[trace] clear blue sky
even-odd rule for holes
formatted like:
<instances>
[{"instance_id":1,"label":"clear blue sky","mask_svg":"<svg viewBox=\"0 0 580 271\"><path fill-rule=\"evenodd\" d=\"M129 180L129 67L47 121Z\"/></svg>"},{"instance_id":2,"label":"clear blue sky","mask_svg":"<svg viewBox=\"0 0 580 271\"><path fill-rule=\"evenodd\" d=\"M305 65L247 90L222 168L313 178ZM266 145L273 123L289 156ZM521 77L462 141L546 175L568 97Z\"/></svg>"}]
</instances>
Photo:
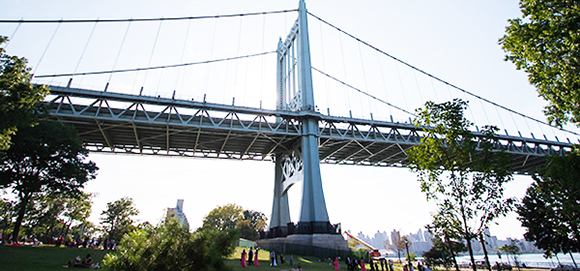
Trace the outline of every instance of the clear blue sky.
<instances>
[{"instance_id":1,"label":"clear blue sky","mask_svg":"<svg viewBox=\"0 0 580 271\"><path fill-rule=\"evenodd\" d=\"M383 0L339 1L311 0L306 3L310 12L351 34L396 57L455 85L530 116L544 120L541 110L544 104L527 81L526 75L504 60L504 55L497 42L502 35L508 19L520 16L517 0L474 1L405 1ZM274 50L279 37L285 37L297 13L282 15L200 21L194 21L186 31L187 23L164 23L153 58L151 50L158 24L132 25L124 48L119 55L119 64L114 64L127 25L98 26L85 54L81 54L93 25L87 24L81 27L62 25L43 59L39 61L57 25L20 26L7 53L28 57L37 74L107 69L178 63L184 60L208 59ZM270 215L272 200L274 165L270 162L259 162L90 154L100 168L98 177L87 185L86 191L98 193L94 200L92 221L96 222L107 203L125 196L132 197L141 213L138 219L155 223L163 217L165 208L175 206L177 199L184 199L184 211L193 228L200 226L203 216L216 206L232 203ZM426 201L413 174L406 169L321 165L323 184L331 223L342 223L344 229L371 235L378 231L401 230L406 233L415 231L429 223L434 206ZM441 101L456 96L463 98L463 94L431 80L365 48L310 17L311 37L314 63L362 89L381 88L387 85L394 90L388 100L411 111L433 96ZM271 1L227 0L205 1L35 1L4 1L0 3L0 19L70 19L171 17L259 12L297 8L297 0ZM148 74L158 82L140 75L131 79L116 75L112 78L116 86L135 89L140 83L161 86L172 84L168 91L156 90L147 94L169 96L174 88L179 89L193 80L199 81L201 86L218 90L211 93L217 102L229 103L232 97L257 107L256 98L273 105L274 63L266 56L255 62L237 62L226 67L226 84L218 86L219 78L178 75L166 83L159 78L169 77L170 72ZM554 137L548 128L529 123L511 115L488 110L471 112L479 126L486 121L512 131L523 130ZM368 117L365 100L348 102L351 94L342 94L343 102L333 102L332 86L323 81L317 81L318 101L322 110L327 106L334 112L345 112L351 108L362 117ZM522 238L523 231L513 213L506 218L498 219L491 232L501 238ZM507 196L522 197L532 178L517 175L506 191ZM291 216L295 222L298 218L301 185L297 185L290 190ZM379 79L373 75L384 67L391 67L393 76ZM0 35L13 35L16 25L0 25ZM99 78L74 83L103 86L107 78ZM353 57L363 56L365 64L341 65ZM204 93L178 91L178 96L198 98ZM171 54L162 48L174 44L178 53ZM482 106L479 101L471 101L472 106ZM383 66L372 64L377 58ZM187 49L181 55L185 39ZM254 79L255 75L262 75L264 79ZM374 100L368 107L377 107ZM102 49L102 54L91 53Z\"/></svg>"}]
</instances>

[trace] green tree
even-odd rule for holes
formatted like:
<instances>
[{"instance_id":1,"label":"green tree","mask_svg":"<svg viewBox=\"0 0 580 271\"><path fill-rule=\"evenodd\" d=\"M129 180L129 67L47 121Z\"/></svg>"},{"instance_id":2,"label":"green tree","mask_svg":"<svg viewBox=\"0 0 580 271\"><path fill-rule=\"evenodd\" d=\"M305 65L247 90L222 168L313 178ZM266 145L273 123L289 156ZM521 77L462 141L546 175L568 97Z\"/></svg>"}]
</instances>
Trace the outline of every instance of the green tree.
<instances>
[{"instance_id":1,"label":"green tree","mask_svg":"<svg viewBox=\"0 0 580 271\"><path fill-rule=\"evenodd\" d=\"M98 169L94 163L86 160L88 152L84 147L74 127L55 122L42 121L35 127L19 127L19 132L12 138L11 147L1 155L0 176L0 187L9 189L16 194L18 201L18 209L17 218L14 224L13 237L17 240L22 222L27 212L27 208L32 197L38 195L46 195L58 193L72 197L77 197L81 195L81 190L86 182L94 178Z\"/></svg>"},{"instance_id":2,"label":"green tree","mask_svg":"<svg viewBox=\"0 0 580 271\"><path fill-rule=\"evenodd\" d=\"M147 227L133 231L122 240L116 253L111 253L105 256L104 264L112 270L132 270L137 271L144 270L196 270L200 271L211 270L228 270L223 260L233 252L238 234L235 229L220 231L214 229L202 228L193 233L189 233L188 229L179 224L176 219L170 219L156 227Z\"/></svg>"},{"instance_id":3,"label":"green tree","mask_svg":"<svg viewBox=\"0 0 580 271\"><path fill-rule=\"evenodd\" d=\"M509 262L509 255L512 255L515 265L515 266L519 267L519 261L517 255L521 254L521 251L519 245L519 241L511 239L510 238L510 243L506 244L501 247L497 248L499 252L505 252L508 258L508 264Z\"/></svg>"},{"instance_id":4,"label":"green tree","mask_svg":"<svg viewBox=\"0 0 580 271\"><path fill-rule=\"evenodd\" d=\"M45 96L49 94L48 86L36 86L30 83L31 77L30 70L27 66L27 59L18 57L7 55L4 48L0 47L0 151L4 151L10 147L11 137L15 135L19 126L24 127L29 127L36 122L36 109L35 104L43 100ZM4 36L0 36L0 46L6 42L8 38Z\"/></svg>"},{"instance_id":5,"label":"green tree","mask_svg":"<svg viewBox=\"0 0 580 271\"><path fill-rule=\"evenodd\" d=\"M580 252L580 210L580 150L576 149L564 156L553 156L548 158L548 162L544 168L539 169L538 174L533 175L534 182L527 190L526 194L517 209L522 226L526 228L525 239L534 242L537 247L545 250L546 255L563 252L564 253Z\"/></svg>"},{"instance_id":6,"label":"green tree","mask_svg":"<svg viewBox=\"0 0 580 271\"><path fill-rule=\"evenodd\" d=\"M407 151L410 169L417 174L422 191L426 193L427 199L435 201L440 210L437 214L441 220L447 220L449 226L457 226L456 230L467 243L474 271L476 267L471 243L495 218L503 216L513 208L515 199L503 197L503 185L512 179L512 172L509 167L510 163L509 158L506 153L496 148L501 145L495 137L496 127L486 126L477 134L469 130L473 124L464 117L464 111L467 107L467 102L457 99L452 101L438 104L428 101L423 108L417 109L417 116L414 120L414 124L422 129L423 136L420 144Z\"/></svg>"},{"instance_id":7,"label":"green tree","mask_svg":"<svg viewBox=\"0 0 580 271\"><path fill-rule=\"evenodd\" d=\"M235 229L239 221L243 220L243 208L235 204L228 204L224 206L219 206L210 211L208 215L204 217L202 227L207 228L219 230Z\"/></svg>"},{"instance_id":8,"label":"green tree","mask_svg":"<svg viewBox=\"0 0 580 271\"><path fill-rule=\"evenodd\" d=\"M110 239L114 239L120 241L125 234L130 232L135 229L133 217L139 214L139 211L134 207L133 198L125 197L115 201L107 203L107 209L101 213L101 224L103 225L105 232L107 232Z\"/></svg>"},{"instance_id":9,"label":"green tree","mask_svg":"<svg viewBox=\"0 0 580 271\"><path fill-rule=\"evenodd\" d=\"M401 260L401 251L404 251L406 248L405 243L406 237L404 237L400 235L400 231L397 231L396 235L394 236L392 236L392 242L388 245L387 249L389 249L397 252L397 255L399 259L399 263Z\"/></svg>"},{"instance_id":10,"label":"green tree","mask_svg":"<svg viewBox=\"0 0 580 271\"><path fill-rule=\"evenodd\" d=\"M460 231L457 230L461 228L461 223L441 212L433 215L433 223L427 226L428 230L434 238L433 245L442 246L434 249L440 249L446 252L441 258L445 263L446 268L452 263L457 271L460 270L455 256L463 252L467 251L467 247L462 243L462 235Z\"/></svg>"},{"instance_id":11,"label":"green tree","mask_svg":"<svg viewBox=\"0 0 580 271\"><path fill-rule=\"evenodd\" d=\"M67 219L64 235L67 235L73 223L79 224L81 225L86 223L89 216L90 216L92 207L91 194L87 193L81 192L80 196L76 198L71 198L65 199L64 204L64 208L62 216Z\"/></svg>"},{"instance_id":12,"label":"green tree","mask_svg":"<svg viewBox=\"0 0 580 271\"><path fill-rule=\"evenodd\" d=\"M0 198L0 228L2 231L2 237L0 241L2 245L6 244L7 239L9 231L9 229L13 222L13 219L16 215L16 207L15 209L16 204L15 202L4 198Z\"/></svg>"},{"instance_id":13,"label":"green tree","mask_svg":"<svg viewBox=\"0 0 580 271\"><path fill-rule=\"evenodd\" d=\"M255 240L259 239L259 232L265 230L267 218L263 213L251 210L245 210L243 213L243 219L237 222L236 228L240 230L241 237L250 240Z\"/></svg>"},{"instance_id":14,"label":"green tree","mask_svg":"<svg viewBox=\"0 0 580 271\"><path fill-rule=\"evenodd\" d=\"M518 70L523 70L528 74L529 82L535 86L540 96L550 103L545 108L544 112L550 121L560 127L570 121L580 126L580 15L579 0L520 0L520 7L523 17L509 20L509 24L506 28L506 34L498 41L506 53L506 60L513 62Z\"/></svg>"},{"instance_id":15,"label":"green tree","mask_svg":"<svg viewBox=\"0 0 580 271\"><path fill-rule=\"evenodd\" d=\"M462 243L457 241L447 240L437 237L432 240L433 245L429 251L424 252L422 256L425 258L427 265L432 266L443 265L448 271L451 266L455 264L457 267L454 255L467 251L467 247Z\"/></svg>"}]
</instances>

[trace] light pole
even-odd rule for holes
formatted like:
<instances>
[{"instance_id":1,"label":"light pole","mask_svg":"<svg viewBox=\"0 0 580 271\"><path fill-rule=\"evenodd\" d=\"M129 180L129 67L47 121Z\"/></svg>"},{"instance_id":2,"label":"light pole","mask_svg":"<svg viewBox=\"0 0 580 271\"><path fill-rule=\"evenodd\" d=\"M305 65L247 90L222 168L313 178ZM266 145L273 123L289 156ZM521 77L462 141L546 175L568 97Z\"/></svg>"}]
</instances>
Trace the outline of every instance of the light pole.
<instances>
[{"instance_id":1,"label":"light pole","mask_svg":"<svg viewBox=\"0 0 580 271\"><path fill-rule=\"evenodd\" d=\"M406 248L407 256L408 266L408 270L411 270L411 264L408 245L409 242L407 238L405 238L404 241Z\"/></svg>"}]
</instances>

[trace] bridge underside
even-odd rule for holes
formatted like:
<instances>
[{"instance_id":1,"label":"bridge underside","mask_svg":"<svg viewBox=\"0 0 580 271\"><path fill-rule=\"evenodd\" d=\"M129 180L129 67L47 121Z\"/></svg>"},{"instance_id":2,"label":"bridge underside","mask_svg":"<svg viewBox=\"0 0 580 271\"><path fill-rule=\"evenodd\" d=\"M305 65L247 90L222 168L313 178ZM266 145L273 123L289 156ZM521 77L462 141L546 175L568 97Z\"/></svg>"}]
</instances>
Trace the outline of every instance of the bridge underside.
<instances>
[{"instance_id":1,"label":"bridge underside","mask_svg":"<svg viewBox=\"0 0 580 271\"><path fill-rule=\"evenodd\" d=\"M52 87L53 100L49 103L51 119L74 125L90 151L146 155L160 155L227 159L271 161L274 153L291 151L300 140L301 134L300 122L302 115L298 113L220 105L163 98ZM410 124L383 122L326 116L318 114L319 122L319 155L320 163L391 167L407 167L406 151L418 144L421 136L417 128ZM502 145L512 157L512 166L517 173L530 174L545 163L545 156L570 150L570 144L536 139L502 136Z\"/></svg>"}]
</instances>

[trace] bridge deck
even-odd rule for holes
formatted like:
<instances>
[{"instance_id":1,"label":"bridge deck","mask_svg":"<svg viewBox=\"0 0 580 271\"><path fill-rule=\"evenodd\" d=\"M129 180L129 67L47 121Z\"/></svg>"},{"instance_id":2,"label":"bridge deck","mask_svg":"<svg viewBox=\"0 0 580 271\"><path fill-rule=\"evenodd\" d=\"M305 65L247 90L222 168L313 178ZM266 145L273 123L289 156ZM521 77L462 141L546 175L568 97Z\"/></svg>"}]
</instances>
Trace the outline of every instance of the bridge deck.
<instances>
[{"instance_id":1,"label":"bridge deck","mask_svg":"<svg viewBox=\"0 0 580 271\"><path fill-rule=\"evenodd\" d=\"M249 160L271 160L271 154L291 150L299 141L302 134L300 119L307 115L317 117L319 121L319 153L321 163L353 165L407 167L406 151L420 142L421 132L411 124L326 116L318 113L291 112L215 104L191 101L58 87L51 86L50 118L59 121L75 125L90 151L123 153ZM512 166L517 173L530 174L545 163L545 156L557 153L562 154L571 150L571 143L510 136L499 136L503 145L512 158Z\"/></svg>"}]
</instances>

